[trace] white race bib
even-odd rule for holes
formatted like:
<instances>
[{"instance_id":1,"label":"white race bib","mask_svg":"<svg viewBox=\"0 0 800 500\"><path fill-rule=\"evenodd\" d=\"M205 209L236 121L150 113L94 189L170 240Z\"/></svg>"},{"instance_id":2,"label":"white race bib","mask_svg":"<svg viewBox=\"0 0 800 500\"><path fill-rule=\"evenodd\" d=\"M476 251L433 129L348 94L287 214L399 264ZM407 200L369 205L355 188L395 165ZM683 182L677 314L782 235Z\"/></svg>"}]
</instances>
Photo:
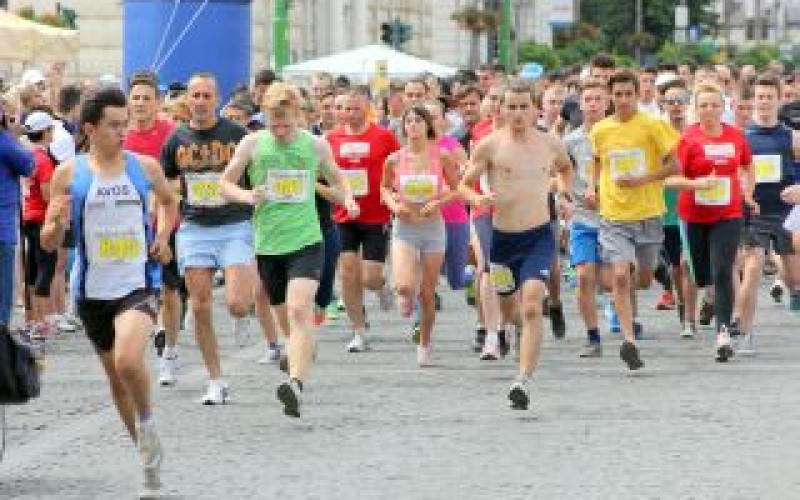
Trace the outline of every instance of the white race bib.
<instances>
[{"instance_id":1,"label":"white race bib","mask_svg":"<svg viewBox=\"0 0 800 500\"><path fill-rule=\"evenodd\" d=\"M370 143L366 142L352 142L346 143L340 145L339 153L341 157L346 158L351 161L358 161L363 158L369 156L371 150L370 147Z\"/></svg>"},{"instance_id":2,"label":"white race bib","mask_svg":"<svg viewBox=\"0 0 800 500\"><path fill-rule=\"evenodd\" d=\"M402 196L411 203L426 203L432 200L437 196L439 185L437 176L429 174L404 174L399 176L399 182Z\"/></svg>"},{"instance_id":3,"label":"white race bib","mask_svg":"<svg viewBox=\"0 0 800 500\"><path fill-rule=\"evenodd\" d=\"M782 164L780 155L757 155L753 157L753 167L755 171L756 182L759 184L766 183L779 183L782 178Z\"/></svg>"},{"instance_id":4,"label":"white race bib","mask_svg":"<svg viewBox=\"0 0 800 500\"><path fill-rule=\"evenodd\" d=\"M308 200L309 194L309 172L306 170L268 170L267 175L267 196L270 201L281 203L302 203Z\"/></svg>"},{"instance_id":5,"label":"white race bib","mask_svg":"<svg viewBox=\"0 0 800 500\"><path fill-rule=\"evenodd\" d=\"M89 253L91 262L99 264L128 264L142 262L146 259L146 242L143 228L94 227L89 229L87 241L89 245Z\"/></svg>"},{"instance_id":6,"label":"white race bib","mask_svg":"<svg viewBox=\"0 0 800 500\"><path fill-rule=\"evenodd\" d=\"M227 204L221 194L221 189L220 185L221 173L211 172L206 173L185 173L185 179L187 190L187 200L190 205L201 207L219 207Z\"/></svg>"},{"instance_id":7,"label":"white race bib","mask_svg":"<svg viewBox=\"0 0 800 500\"><path fill-rule=\"evenodd\" d=\"M723 143L721 144L708 144L704 145L704 153L707 159L713 161L723 161L735 157L735 146L731 143Z\"/></svg>"},{"instance_id":8,"label":"white race bib","mask_svg":"<svg viewBox=\"0 0 800 500\"><path fill-rule=\"evenodd\" d=\"M516 288L515 280L511 269L504 265L500 264L490 263L490 276L491 282L497 293L505 294L513 292Z\"/></svg>"},{"instance_id":9,"label":"white race bib","mask_svg":"<svg viewBox=\"0 0 800 500\"><path fill-rule=\"evenodd\" d=\"M611 177L614 181L625 178L639 178L646 175L647 169L644 151L640 148L632 148L624 150L613 150L609 153Z\"/></svg>"},{"instance_id":10,"label":"white race bib","mask_svg":"<svg viewBox=\"0 0 800 500\"><path fill-rule=\"evenodd\" d=\"M354 197L362 197L368 195L369 191L369 182L367 170L363 169L343 169L342 171L347 179L349 186Z\"/></svg>"},{"instance_id":11,"label":"white race bib","mask_svg":"<svg viewBox=\"0 0 800 500\"><path fill-rule=\"evenodd\" d=\"M694 193L696 205L711 206L726 206L730 205L731 197L731 179L728 177L720 177L722 178L717 178L713 186L707 189L697 190Z\"/></svg>"}]
</instances>

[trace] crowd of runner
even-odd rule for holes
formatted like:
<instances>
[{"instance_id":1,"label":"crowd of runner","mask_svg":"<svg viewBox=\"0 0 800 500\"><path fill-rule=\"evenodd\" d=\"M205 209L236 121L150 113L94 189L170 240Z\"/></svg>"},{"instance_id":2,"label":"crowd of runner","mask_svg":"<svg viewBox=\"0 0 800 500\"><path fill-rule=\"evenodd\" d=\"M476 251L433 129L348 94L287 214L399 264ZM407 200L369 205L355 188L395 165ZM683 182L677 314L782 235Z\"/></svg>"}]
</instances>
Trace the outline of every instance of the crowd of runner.
<instances>
[{"instance_id":1,"label":"crowd of runner","mask_svg":"<svg viewBox=\"0 0 800 500\"><path fill-rule=\"evenodd\" d=\"M708 358L721 362L756 349L754 318L763 274L776 276L769 295L798 313L800 305L800 178L800 75L788 74L777 61L760 73L752 67L665 65L638 69L616 68L612 58L599 54L585 65L523 82L494 65L460 73L446 81L429 74L398 83L377 95L343 77L318 73L301 86L283 82L270 71L260 71L252 83L222 97L214 74L199 73L165 88L151 71L136 72L128 79L64 84L63 68L55 66L47 75L32 69L2 95L0 159L0 324L10 325L15 301L24 303L23 332L42 340L60 331L84 330L103 364L118 412L141 456L145 496L158 493L163 452L154 424L146 346L154 337L159 351L158 382L164 388L177 383L178 332L193 329L209 379L201 404L224 405L232 391L223 373L214 321L213 290L220 285L238 339L254 313L264 339L264 363L276 363L287 375L275 392L286 416L299 417L317 348L315 332L341 310L352 334L344 349L356 356L371 349L365 294L374 293L382 311L396 309L407 321L420 368L434 365L439 287L462 290L474 313L474 338L465 338L481 361L492 362L513 355L519 366L507 395L511 408L528 409L547 316L555 339L566 335L561 278L573 276L586 344L576 356L592 358L603 356L602 330L621 334L619 357L630 371L645 367L637 342L646 332L638 312L643 306L676 311L679 323L673 334L690 339L713 321L716 342ZM636 293L656 279L664 291L657 304L640 304Z\"/></svg>"}]
</instances>

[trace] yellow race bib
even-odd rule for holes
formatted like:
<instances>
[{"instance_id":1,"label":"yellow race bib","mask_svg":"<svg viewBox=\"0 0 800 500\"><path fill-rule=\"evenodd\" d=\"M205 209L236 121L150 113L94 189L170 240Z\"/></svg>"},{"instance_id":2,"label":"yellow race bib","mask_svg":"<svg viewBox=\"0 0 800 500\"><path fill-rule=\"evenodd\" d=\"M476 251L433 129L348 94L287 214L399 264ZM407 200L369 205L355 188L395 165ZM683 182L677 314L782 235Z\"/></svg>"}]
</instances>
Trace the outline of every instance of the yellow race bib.
<instances>
[{"instance_id":1,"label":"yellow race bib","mask_svg":"<svg viewBox=\"0 0 800 500\"><path fill-rule=\"evenodd\" d=\"M346 169L342 171L347 179L349 186L354 197L362 197L368 195L369 191L369 185L368 174L365 169Z\"/></svg>"},{"instance_id":2,"label":"yellow race bib","mask_svg":"<svg viewBox=\"0 0 800 500\"><path fill-rule=\"evenodd\" d=\"M757 155L753 157L753 166L755 170L756 182L760 184L763 183L780 183L782 176L782 164L780 155Z\"/></svg>"},{"instance_id":3,"label":"yellow race bib","mask_svg":"<svg viewBox=\"0 0 800 500\"><path fill-rule=\"evenodd\" d=\"M490 280L497 293L512 293L516 288L516 283L511 269L504 265L491 263L490 266Z\"/></svg>"},{"instance_id":4,"label":"yellow race bib","mask_svg":"<svg viewBox=\"0 0 800 500\"><path fill-rule=\"evenodd\" d=\"M694 194L695 198L695 203L698 205L711 206L729 206L731 199L731 180L727 177L720 178L718 177L711 188L700 190L696 190Z\"/></svg>"},{"instance_id":5,"label":"yellow race bib","mask_svg":"<svg viewBox=\"0 0 800 500\"><path fill-rule=\"evenodd\" d=\"M400 181L401 193L405 199L413 203L425 203L434 199L438 193L438 176L427 174L407 174L400 176Z\"/></svg>"},{"instance_id":6,"label":"yellow race bib","mask_svg":"<svg viewBox=\"0 0 800 500\"><path fill-rule=\"evenodd\" d=\"M268 197L271 201L281 203L302 203L308 200L309 194L309 172L305 170L269 170L267 176L267 187Z\"/></svg>"},{"instance_id":7,"label":"yellow race bib","mask_svg":"<svg viewBox=\"0 0 800 500\"><path fill-rule=\"evenodd\" d=\"M630 148L632 149L612 150L609 154L609 161L611 176L612 180L619 180L625 178L636 178L643 177L646 173L647 169L644 151L640 148Z\"/></svg>"},{"instance_id":8,"label":"yellow race bib","mask_svg":"<svg viewBox=\"0 0 800 500\"><path fill-rule=\"evenodd\" d=\"M221 174L214 172L206 173L187 173L185 177L187 188L187 200L190 205L201 207L220 207L226 203L221 193L221 188L220 184Z\"/></svg>"}]
</instances>

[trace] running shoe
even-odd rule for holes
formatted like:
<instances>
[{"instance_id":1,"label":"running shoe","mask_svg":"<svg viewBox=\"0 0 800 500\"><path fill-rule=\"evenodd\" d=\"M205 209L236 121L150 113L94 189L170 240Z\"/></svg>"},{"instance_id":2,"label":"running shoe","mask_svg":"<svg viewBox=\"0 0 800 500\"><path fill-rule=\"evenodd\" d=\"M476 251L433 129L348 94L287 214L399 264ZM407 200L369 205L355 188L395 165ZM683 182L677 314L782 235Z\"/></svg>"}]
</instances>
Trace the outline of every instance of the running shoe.
<instances>
[{"instance_id":1,"label":"running shoe","mask_svg":"<svg viewBox=\"0 0 800 500\"><path fill-rule=\"evenodd\" d=\"M518 410L528 410L530 400L529 391L527 380L523 379L517 379L512 385L508 394L511 409Z\"/></svg>"},{"instance_id":2,"label":"running shoe","mask_svg":"<svg viewBox=\"0 0 800 500\"><path fill-rule=\"evenodd\" d=\"M704 297L702 304L698 314L698 322L701 326L708 327L711 323L714 317L714 309L713 304L707 302Z\"/></svg>"},{"instance_id":3,"label":"running shoe","mask_svg":"<svg viewBox=\"0 0 800 500\"><path fill-rule=\"evenodd\" d=\"M354 333L352 339L348 344L346 348L348 352L353 353L358 353L363 352L367 349L366 342L363 336L358 333Z\"/></svg>"},{"instance_id":4,"label":"running shoe","mask_svg":"<svg viewBox=\"0 0 800 500\"><path fill-rule=\"evenodd\" d=\"M673 310L676 306L675 299L672 292L665 290L661 295L659 301L656 305L656 310Z\"/></svg>"},{"instance_id":5,"label":"running shoe","mask_svg":"<svg viewBox=\"0 0 800 500\"><path fill-rule=\"evenodd\" d=\"M476 353L480 353L483 349L486 339L486 335L487 333L485 328L476 328L476 335L472 345L472 350Z\"/></svg>"},{"instance_id":6,"label":"running shoe","mask_svg":"<svg viewBox=\"0 0 800 500\"><path fill-rule=\"evenodd\" d=\"M163 356L159 358L159 385L163 387L174 385L176 383L177 355L170 356Z\"/></svg>"},{"instance_id":7,"label":"running shoe","mask_svg":"<svg viewBox=\"0 0 800 500\"><path fill-rule=\"evenodd\" d=\"M417 362L420 367L429 367L433 365L432 356L432 347L430 343L426 345L417 345Z\"/></svg>"},{"instance_id":8,"label":"running shoe","mask_svg":"<svg viewBox=\"0 0 800 500\"><path fill-rule=\"evenodd\" d=\"M486 341L480 356L480 360L485 361L495 361L501 358L498 350L498 346L496 341Z\"/></svg>"},{"instance_id":9,"label":"running shoe","mask_svg":"<svg viewBox=\"0 0 800 500\"><path fill-rule=\"evenodd\" d=\"M226 404L230 400L229 387L224 381L209 381L207 391L201 400L201 404L210 406Z\"/></svg>"},{"instance_id":10,"label":"running shoe","mask_svg":"<svg viewBox=\"0 0 800 500\"><path fill-rule=\"evenodd\" d=\"M296 379L289 379L289 380L279 385L276 392L278 400L283 404L283 410L285 415L296 418L300 417L301 396L303 391L303 383Z\"/></svg>"},{"instance_id":11,"label":"running shoe","mask_svg":"<svg viewBox=\"0 0 800 500\"><path fill-rule=\"evenodd\" d=\"M680 335L682 338L689 339L695 338L697 332L696 325L689 323L684 324Z\"/></svg>"},{"instance_id":12,"label":"running shoe","mask_svg":"<svg viewBox=\"0 0 800 500\"><path fill-rule=\"evenodd\" d=\"M391 310L393 306L394 302L394 292L387 281L378 293L380 308L382 311L387 312Z\"/></svg>"},{"instance_id":13,"label":"running shoe","mask_svg":"<svg viewBox=\"0 0 800 500\"><path fill-rule=\"evenodd\" d=\"M276 362L281 359L281 350L280 346L276 344L272 345L268 344L266 348L264 356L263 356L256 361L260 364L271 364Z\"/></svg>"},{"instance_id":14,"label":"running shoe","mask_svg":"<svg viewBox=\"0 0 800 500\"><path fill-rule=\"evenodd\" d=\"M773 284L770 290L770 295L776 304L781 304L784 294L785 286L781 280L777 279Z\"/></svg>"},{"instance_id":15,"label":"running shoe","mask_svg":"<svg viewBox=\"0 0 800 500\"><path fill-rule=\"evenodd\" d=\"M340 319L341 312L339 308L339 304L336 302L331 302L325 310L326 319L334 321Z\"/></svg>"},{"instance_id":16,"label":"running shoe","mask_svg":"<svg viewBox=\"0 0 800 500\"><path fill-rule=\"evenodd\" d=\"M591 342L586 344L582 350L579 355L580 358L598 358L602 357L602 344L598 343Z\"/></svg>"},{"instance_id":17,"label":"running shoe","mask_svg":"<svg viewBox=\"0 0 800 500\"><path fill-rule=\"evenodd\" d=\"M627 365L630 370L638 370L644 366L643 362L640 358L639 348L633 343L628 341L624 341L621 346L620 351L620 357Z\"/></svg>"},{"instance_id":18,"label":"running shoe","mask_svg":"<svg viewBox=\"0 0 800 500\"><path fill-rule=\"evenodd\" d=\"M140 424L137 430L137 447L143 472L143 483L140 498L157 498L161 489L160 470L163 459L163 449L153 423L147 424Z\"/></svg>"},{"instance_id":19,"label":"running shoe","mask_svg":"<svg viewBox=\"0 0 800 500\"><path fill-rule=\"evenodd\" d=\"M79 330L80 326L80 322L77 320L65 314L57 314L50 317L50 321L60 332L69 333L73 333Z\"/></svg>"},{"instance_id":20,"label":"running shoe","mask_svg":"<svg viewBox=\"0 0 800 500\"><path fill-rule=\"evenodd\" d=\"M550 317L552 331L555 338L560 339L564 339L566 332L566 325L562 304L551 304L549 317Z\"/></svg>"},{"instance_id":21,"label":"running shoe","mask_svg":"<svg viewBox=\"0 0 800 500\"><path fill-rule=\"evenodd\" d=\"M734 355L734 351L731 345L731 339L728 330L726 326L722 326L716 337L716 361L721 362L726 362Z\"/></svg>"}]
</instances>

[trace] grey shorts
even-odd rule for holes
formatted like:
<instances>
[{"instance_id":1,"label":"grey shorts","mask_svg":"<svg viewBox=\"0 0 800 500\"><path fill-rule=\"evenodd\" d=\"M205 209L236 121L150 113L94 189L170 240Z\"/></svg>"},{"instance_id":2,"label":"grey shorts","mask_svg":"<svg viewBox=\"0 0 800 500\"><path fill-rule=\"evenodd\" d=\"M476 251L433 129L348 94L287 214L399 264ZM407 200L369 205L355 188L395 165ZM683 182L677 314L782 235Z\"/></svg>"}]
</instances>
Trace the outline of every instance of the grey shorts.
<instances>
[{"instance_id":1,"label":"grey shorts","mask_svg":"<svg viewBox=\"0 0 800 500\"><path fill-rule=\"evenodd\" d=\"M618 222L601 218L598 231L598 237L601 250L601 258L603 262L614 263L635 263L639 269L655 270L664 238L663 224L661 218L653 218L635 222Z\"/></svg>"},{"instance_id":2,"label":"grey shorts","mask_svg":"<svg viewBox=\"0 0 800 500\"><path fill-rule=\"evenodd\" d=\"M781 256L790 255L794 253L792 234L783 226L784 218L780 216L766 215L761 215L745 219L743 238L743 244L749 248L762 248L768 251L772 248L775 253Z\"/></svg>"},{"instance_id":3,"label":"grey shorts","mask_svg":"<svg viewBox=\"0 0 800 500\"><path fill-rule=\"evenodd\" d=\"M411 224L398 219L394 219L392 227L392 241L401 241L415 248L422 253L444 253L446 248L446 227L443 218L438 218L429 222L418 224Z\"/></svg>"}]
</instances>

